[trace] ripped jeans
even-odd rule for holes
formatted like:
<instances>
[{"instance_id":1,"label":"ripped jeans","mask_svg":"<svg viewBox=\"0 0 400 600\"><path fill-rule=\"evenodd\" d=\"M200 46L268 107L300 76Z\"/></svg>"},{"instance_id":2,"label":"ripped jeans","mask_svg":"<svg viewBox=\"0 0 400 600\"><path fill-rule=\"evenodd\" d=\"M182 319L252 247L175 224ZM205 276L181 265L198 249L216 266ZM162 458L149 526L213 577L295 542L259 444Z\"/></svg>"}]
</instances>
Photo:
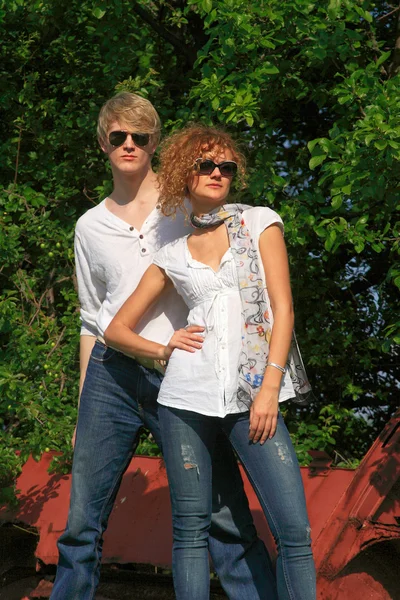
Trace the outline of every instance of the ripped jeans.
<instances>
[{"instance_id":1,"label":"ripped jeans","mask_svg":"<svg viewBox=\"0 0 400 600\"><path fill-rule=\"evenodd\" d=\"M244 467L259 500L277 545L278 555L276 569L278 600L316 600L315 570L311 547L310 529L306 508L303 486L296 456L287 430L281 415L279 415L277 430L274 437L263 445L250 443L248 439L249 413L232 414L224 418L212 417L189 411L159 405L159 415L164 455L170 488L173 518L173 569L176 600L207 600L209 596L208 539L212 508L212 459L218 432L222 430L231 443Z\"/></svg>"},{"instance_id":2,"label":"ripped jeans","mask_svg":"<svg viewBox=\"0 0 400 600\"><path fill-rule=\"evenodd\" d=\"M70 508L66 530L58 540L59 558L56 578L50 600L94 600L99 581L103 542L103 537L122 477L138 445L140 431L143 426L149 428L157 442L161 447L161 436L159 428L157 398L162 377L158 371L146 368L130 358L97 341L92 352L80 401L76 443L74 454ZM230 600L276 600L275 583L269 556L262 541L258 538L244 491L236 460L225 437L220 435L216 443L219 450L215 453L214 470L215 479L212 523L209 548L215 568ZM140 541L133 536L132 544L140 545ZM132 497L133 510L135 505Z\"/></svg>"}]
</instances>

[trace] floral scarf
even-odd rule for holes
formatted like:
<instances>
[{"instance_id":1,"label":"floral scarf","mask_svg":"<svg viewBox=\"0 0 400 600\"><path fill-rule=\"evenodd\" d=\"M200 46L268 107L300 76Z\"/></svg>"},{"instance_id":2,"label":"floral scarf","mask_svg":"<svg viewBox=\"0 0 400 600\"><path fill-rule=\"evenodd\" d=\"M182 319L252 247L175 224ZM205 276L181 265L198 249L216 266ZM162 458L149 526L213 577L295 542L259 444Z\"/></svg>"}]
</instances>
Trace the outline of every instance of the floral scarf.
<instances>
[{"instance_id":1,"label":"floral scarf","mask_svg":"<svg viewBox=\"0 0 400 600\"><path fill-rule=\"evenodd\" d=\"M272 329L268 308L263 280L259 264L260 260L258 250L242 216L242 212L251 207L246 205L238 204L226 204L208 214L196 216L192 213L190 219L193 226L197 228L208 228L224 222L228 233L230 245L237 269L242 306L242 313L244 328L242 339L242 348L239 365L238 399L249 407L259 391L263 378L269 353L269 345ZM308 405L307 395L311 391L294 331L286 367L290 374L295 394L294 402L303 405Z\"/></svg>"}]
</instances>

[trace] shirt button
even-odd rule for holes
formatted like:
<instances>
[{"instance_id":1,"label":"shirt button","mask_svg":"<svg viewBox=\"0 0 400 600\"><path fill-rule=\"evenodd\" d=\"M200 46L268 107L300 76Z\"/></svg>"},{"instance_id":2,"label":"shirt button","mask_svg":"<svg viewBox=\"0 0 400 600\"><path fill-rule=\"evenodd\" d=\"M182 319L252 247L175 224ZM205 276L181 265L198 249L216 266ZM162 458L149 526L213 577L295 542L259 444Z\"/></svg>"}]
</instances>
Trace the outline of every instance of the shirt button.
<instances>
[{"instance_id":1,"label":"shirt button","mask_svg":"<svg viewBox=\"0 0 400 600\"><path fill-rule=\"evenodd\" d=\"M140 239L143 239L144 237L141 233L139 236Z\"/></svg>"},{"instance_id":2,"label":"shirt button","mask_svg":"<svg viewBox=\"0 0 400 600\"><path fill-rule=\"evenodd\" d=\"M134 227L132 226L128 229L131 231L135 230L134 229Z\"/></svg>"},{"instance_id":3,"label":"shirt button","mask_svg":"<svg viewBox=\"0 0 400 600\"><path fill-rule=\"evenodd\" d=\"M142 253L145 253L146 251L145 247L144 249L143 247L141 250Z\"/></svg>"}]
</instances>

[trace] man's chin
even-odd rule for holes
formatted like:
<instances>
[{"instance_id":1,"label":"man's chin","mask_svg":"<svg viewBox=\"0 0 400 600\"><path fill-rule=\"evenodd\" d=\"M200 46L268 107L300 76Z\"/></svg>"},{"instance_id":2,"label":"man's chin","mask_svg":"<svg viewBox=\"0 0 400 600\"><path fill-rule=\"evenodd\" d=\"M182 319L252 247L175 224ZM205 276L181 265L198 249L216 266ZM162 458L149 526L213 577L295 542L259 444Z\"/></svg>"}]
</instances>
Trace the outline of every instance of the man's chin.
<instances>
[{"instance_id":1,"label":"man's chin","mask_svg":"<svg viewBox=\"0 0 400 600\"><path fill-rule=\"evenodd\" d=\"M123 162L118 164L116 167L118 171L127 175L134 175L144 170L146 166L135 161L130 162L126 161L128 162Z\"/></svg>"}]
</instances>

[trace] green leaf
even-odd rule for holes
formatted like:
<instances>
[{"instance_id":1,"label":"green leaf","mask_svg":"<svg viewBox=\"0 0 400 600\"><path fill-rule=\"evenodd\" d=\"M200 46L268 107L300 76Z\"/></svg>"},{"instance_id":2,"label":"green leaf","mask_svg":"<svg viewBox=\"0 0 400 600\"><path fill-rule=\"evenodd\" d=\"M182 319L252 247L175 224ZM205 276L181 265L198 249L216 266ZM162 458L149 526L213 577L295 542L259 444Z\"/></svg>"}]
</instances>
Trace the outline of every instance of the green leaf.
<instances>
[{"instance_id":1,"label":"green leaf","mask_svg":"<svg viewBox=\"0 0 400 600\"><path fill-rule=\"evenodd\" d=\"M265 63L267 64L263 65L263 72L267 74L275 74L279 73L279 69L274 65L270 63Z\"/></svg>"},{"instance_id":2,"label":"green leaf","mask_svg":"<svg viewBox=\"0 0 400 600\"><path fill-rule=\"evenodd\" d=\"M323 154L312 157L311 160L310 158L309 165L310 169L313 170L318 166L324 162L327 157L327 155L326 154Z\"/></svg>"},{"instance_id":3,"label":"green leaf","mask_svg":"<svg viewBox=\"0 0 400 600\"><path fill-rule=\"evenodd\" d=\"M339 104L344 104L349 101L354 99L352 94L345 94L347 95L340 96L338 99Z\"/></svg>"},{"instance_id":4,"label":"green leaf","mask_svg":"<svg viewBox=\"0 0 400 600\"><path fill-rule=\"evenodd\" d=\"M212 9L212 0L202 0L201 5L202 5L202 9L207 13L209 13Z\"/></svg>"},{"instance_id":5,"label":"green leaf","mask_svg":"<svg viewBox=\"0 0 400 600\"><path fill-rule=\"evenodd\" d=\"M364 17L367 22L372 23L373 19L373 16L367 11L364 12Z\"/></svg>"},{"instance_id":6,"label":"green leaf","mask_svg":"<svg viewBox=\"0 0 400 600\"><path fill-rule=\"evenodd\" d=\"M99 7L95 7L92 12L92 13L97 19L101 19L106 13L107 12Z\"/></svg>"},{"instance_id":7,"label":"green leaf","mask_svg":"<svg viewBox=\"0 0 400 600\"><path fill-rule=\"evenodd\" d=\"M341 194L338 194L332 198L331 204L334 209L336 210L341 207L342 203L343 203L343 199Z\"/></svg>"},{"instance_id":8,"label":"green leaf","mask_svg":"<svg viewBox=\"0 0 400 600\"><path fill-rule=\"evenodd\" d=\"M330 0L327 10L329 17L331 20L335 20L337 17L340 9L341 1L342 0Z\"/></svg>"},{"instance_id":9,"label":"green leaf","mask_svg":"<svg viewBox=\"0 0 400 600\"><path fill-rule=\"evenodd\" d=\"M392 53L391 49L390 51L389 51L382 53L378 60L376 61L375 66L377 67L384 63L391 55Z\"/></svg>"},{"instance_id":10,"label":"green leaf","mask_svg":"<svg viewBox=\"0 0 400 600\"><path fill-rule=\"evenodd\" d=\"M307 146L310 152L312 152L317 144L319 143L321 138L317 138L317 139L312 140L307 143Z\"/></svg>"},{"instance_id":11,"label":"green leaf","mask_svg":"<svg viewBox=\"0 0 400 600\"><path fill-rule=\"evenodd\" d=\"M347 185L342 187L341 189L342 193L346 195L350 195L352 190L352 185L350 184Z\"/></svg>"},{"instance_id":12,"label":"green leaf","mask_svg":"<svg viewBox=\"0 0 400 600\"><path fill-rule=\"evenodd\" d=\"M381 151L385 149L387 146L387 141L385 140L376 140L378 141L374 142L374 146L379 150Z\"/></svg>"},{"instance_id":13,"label":"green leaf","mask_svg":"<svg viewBox=\"0 0 400 600\"><path fill-rule=\"evenodd\" d=\"M355 250L357 253L361 253L363 250L365 246L363 241L357 241L355 245Z\"/></svg>"},{"instance_id":14,"label":"green leaf","mask_svg":"<svg viewBox=\"0 0 400 600\"><path fill-rule=\"evenodd\" d=\"M376 139L377 135L373 133L365 136L365 143L368 147L372 140Z\"/></svg>"},{"instance_id":15,"label":"green leaf","mask_svg":"<svg viewBox=\"0 0 400 600\"><path fill-rule=\"evenodd\" d=\"M325 249L329 252L331 250L334 243L330 238L327 238L324 244Z\"/></svg>"},{"instance_id":16,"label":"green leaf","mask_svg":"<svg viewBox=\"0 0 400 600\"><path fill-rule=\"evenodd\" d=\"M327 235L327 230L322 227L318 227L314 228L315 233L320 237L325 238Z\"/></svg>"}]
</instances>

